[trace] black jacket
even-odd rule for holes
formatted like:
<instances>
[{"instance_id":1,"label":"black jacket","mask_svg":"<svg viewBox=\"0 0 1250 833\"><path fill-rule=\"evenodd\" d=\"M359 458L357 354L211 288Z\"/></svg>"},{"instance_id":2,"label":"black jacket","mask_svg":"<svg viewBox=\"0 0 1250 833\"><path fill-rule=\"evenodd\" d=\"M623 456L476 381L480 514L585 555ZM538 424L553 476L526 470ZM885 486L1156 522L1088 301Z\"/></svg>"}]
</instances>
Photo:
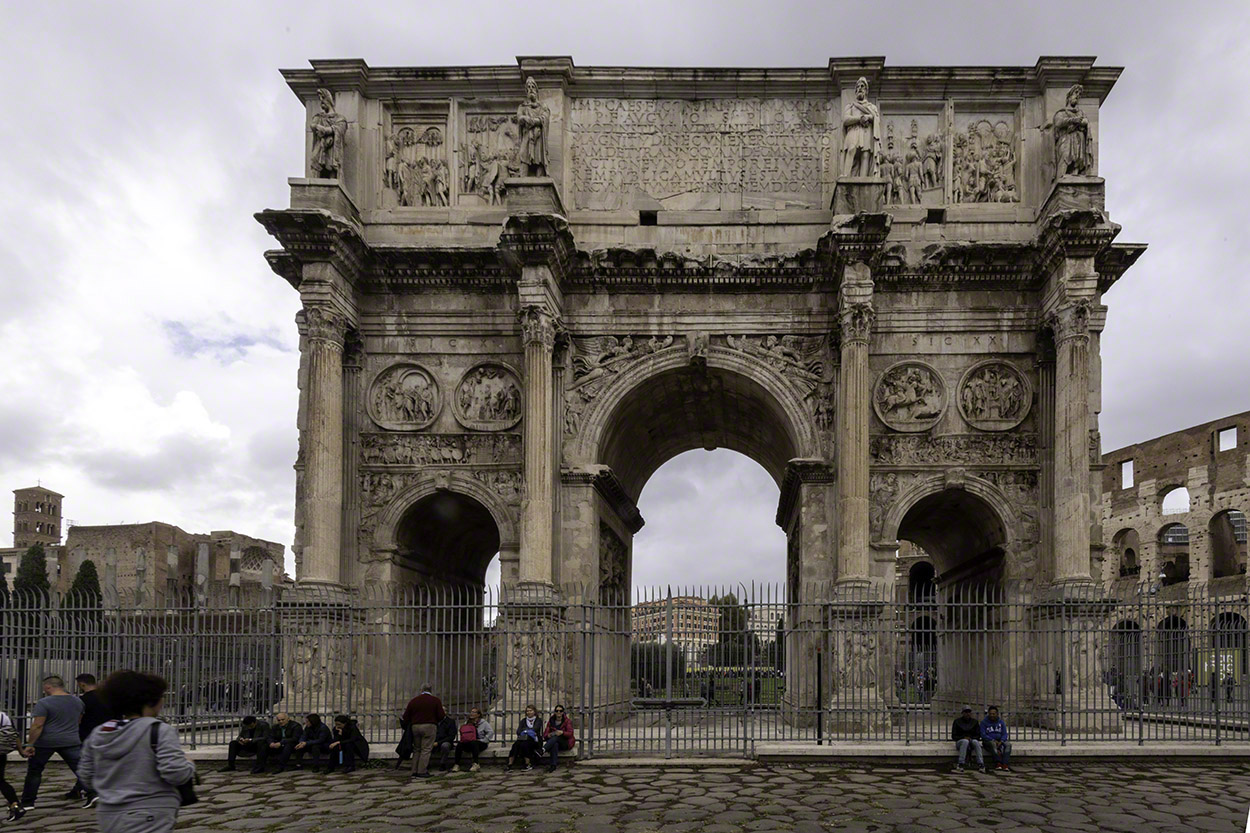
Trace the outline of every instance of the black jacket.
<instances>
[{"instance_id":1,"label":"black jacket","mask_svg":"<svg viewBox=\"0 0 1250 833\"><path fill-rule=\"evenodd\" d=\"M323 722L314 726L304 727L300 737L300 742L310 745L315 744L320 744L322 748L326 748L332 739L332 734L330 728Z\"/></svg>"},{"instance_id":2,"label":"black jacket","mask_svg":"<svg viewBox=\"0 0 1250 833\"><path fill-rule=\"evenodd\" d=\"M952 726L951 739L955 741L965 738L980 739L981 737L979 723L973 717L965 718L961 716L954 721Z\"/></svg>"},{"instance_id":3,"label":"black jacket","mask_svg":"<svg viewBox=\"0 0 1250 833\"><path fill-rule=\"evenodd\" d=\"M79 696L84 705L84 710L79 727L80 740L85 740L96 727L111 719L112 715L101 699L96 690L90 690Z\"/></svg>"},{"instance_id":4,"label":"black jacket","mask_svg":"<svg viewBox=\"0 0 1250 833\"><path fill-rule=\"evenodd\" d=\"M293 720L289 720L284 726L275 722L270 728L268 737L270 743L294 742L300 739L302 732L302 727Z\"/></svg>"},{"instance_id":5,"label":"black jacket","mask_svg":"<svg viewBox=\"0 0 1250 833\"><path fill-rule=\"evenodd\" d=\"M270 729L269 725L266 721L258 719L256 723L251 727L241 726L238 736L239 739L251 739L264 741L270 737Z\"/></svg>"},{"instance_id":6,"label":"black jacket","mask_svg":"<svg viewBox=\"0 0 1250 833\"><path fill-rule=\"evenodd\" d=\"M443 718L437 725L436 729L435 746L445 742L456 743L458 740L458 728L455 719L449 715Z\"/></svg>"},{"instance_id":7,"label":"black jacket","mask_svg":"<svg viewBox=\"0 0 1250 833\"><path fill-rule=\"evenodd\" d=\"M359 760L367 760L369 755L369 745L358 728L357 720L350 720L341 732L336 725L332 733L332 740L351 748L355 757Z\"/></svg>"}]
</instances>

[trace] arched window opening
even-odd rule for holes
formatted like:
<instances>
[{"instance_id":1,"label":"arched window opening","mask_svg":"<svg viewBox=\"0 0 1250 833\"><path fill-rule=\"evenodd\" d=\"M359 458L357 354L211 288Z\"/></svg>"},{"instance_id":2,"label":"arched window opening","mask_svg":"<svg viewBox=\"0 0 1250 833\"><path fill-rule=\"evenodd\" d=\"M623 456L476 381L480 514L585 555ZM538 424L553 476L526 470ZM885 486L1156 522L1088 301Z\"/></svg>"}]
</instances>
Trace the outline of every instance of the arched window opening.
<instances>
[{"instance_id":1,"label":"arched window opening","mask_svg":"<svg viewBox=\"0 0 1250 833\"><path fill-rule=\"evenodd\" d=\"M1212 567L1212 578L1234 576L1246 573L1247 559L1246 516L1238 510L1225 510L1213 516L1209 525L1209 537Z\"/></svg>"},{"instance_id":2,"label":"arched window opening","mask_svg":"<svg viewBox=\"0 0 1250 833\"><path fill-rule=\"evenodd\" d=\"M1180 486L1166 492L1163 497L1161 510L1163 515L1171 515L1189 513L1191 504L1189 492L1186 487Z\"/></svg>"}]
</instances>

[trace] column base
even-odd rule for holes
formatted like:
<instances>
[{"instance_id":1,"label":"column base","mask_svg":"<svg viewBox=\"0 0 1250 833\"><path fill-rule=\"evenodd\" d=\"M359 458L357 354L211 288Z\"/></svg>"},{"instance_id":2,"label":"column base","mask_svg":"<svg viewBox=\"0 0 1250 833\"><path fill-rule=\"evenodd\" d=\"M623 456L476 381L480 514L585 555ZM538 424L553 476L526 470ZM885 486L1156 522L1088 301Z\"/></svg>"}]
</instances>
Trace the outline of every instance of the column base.
<instances>
[{"instance_id":1,"label":"column base","mask_svg":"<svg viewBox=\"0 0 1250 833\"><path fill-rule=\"evenodd\" d=\"M834 215L851 215L861 213L876 213L881 211L885 200L885 180L875 177L841 177L836 181L832 205Z\"/></svg>"},{"instance_id":2,"label":"column base","mask_svg":"<svg viewBox=\"0 0 1250 833\"><path fill-rule=\"evenodd\" d=\"M876 688L845 689L829 704L826 711L828 730L831 734L857 734L888 731L892 724L889 704L882 698Z\"/></svg>"}]
</instances>

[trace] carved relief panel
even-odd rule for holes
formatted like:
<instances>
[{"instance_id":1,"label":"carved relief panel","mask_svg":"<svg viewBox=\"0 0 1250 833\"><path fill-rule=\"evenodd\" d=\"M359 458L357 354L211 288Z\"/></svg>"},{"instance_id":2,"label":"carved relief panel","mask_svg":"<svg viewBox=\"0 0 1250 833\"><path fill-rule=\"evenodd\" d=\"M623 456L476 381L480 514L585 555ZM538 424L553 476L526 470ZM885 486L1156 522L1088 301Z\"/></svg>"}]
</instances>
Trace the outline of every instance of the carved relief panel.
<instances>
[{"instance_id":1,"label":"carved relief panel","mask_svg":"<svg viewBox=\"0 0 1250 833\"><path fill-rule=\"evenodd\" d=\"M975 365L965 373L959 384L958 406L961 414L966 422L973 427L988 431L1004 431L1016 427L1025 419L1032 405L1032 389L1026 377L1014 366L1004 361L990 360Z\"/></svg>"},{"instance_id":2,"label":"carved relief panel","mask_svg":"<svg viewBox=\"0 0 1250 833\"><path fill-rule=\"evenodd\" d=\"M873 393L873 406L880 420L894 430L904 432L920 432L928 430L938 423L946 409L947 395L945 383L936 369L922 362L909 360L896 363L885 371L879 379Z\"/></svg>"},{"instance_id":3,"label":"carved relief panel","mask_svg":"<svg viewBox=\"0 0 1250 833\"><path fill-rule=\"evenodd\" d=\"M564 430L565 436L574 436L580 428L582 414L612 378L637 362L674 345L675 339L672 335L661 337L653 335L648 337L616 336L573 337L570 342L570 358L572 370L572 380L565 394Z\"/></svg>"},{"instance_id":4,"label":"carved relief panel","mask_svg":"<svg viewBox=\"0 0 1250 833\"><path fill-rule=\"evenodd\" d=\"M386 140L386 156L383 178L385 188L392 192L399 206L441 207L449 205L451 176L445 141L445 129L439 125L409 124L401 122L394 125L391 134Z\"/></svg>"},{"instance_id":5,"label":"carved relief panel","mask_svg":"<svg viewBox=\"0 0 1250 833\"><path fill-rule=\"evenodd\" d=\"M956 112L952 140L952 176L951 201L955 203L1012 203L1020 201L1020 145L1015 112L973 114Z\"/></svg>"},{"instance_id":6,"label":"carved relief panel","mask_svg":"<svg viewBox=\"0 0 1250 833\"><path fill-rule=\"evenodd\" d=\"M515 112L467 113L458 153L458 172L461 204L493 205L502 204L505 191L504 181L509 177L519 175L521 171L518 156L518 131Z\"/></svg>"},{"instance_id":7,"label":"carved relief panel","mask_svg":"<svg viewBox=\"0 0 1250 833\"><path fill-rule=\"evenodd\" d=\"M944 128L944 113L914 115L897 115L884 117L884 137L878 169L880 177L885 181L885 201L887 205L939 205L945 203L945 173L947 149L947 137Z\"/></svg>"},{"instance_id":8,"label":"carved relief panel","mask_svg":"<svg viewBox=\"0 0 1250 833\"><path fill-rule=\"evenodd\" d=\"M440 412L442 405L438 384L432 373L420 365L408 362L401 362L390 366L377 375L370 388L366 406L371 419L378 425L384 428L397 431L410 431L423 429L432 424Z\"/></svg>"},{"instance_id":9,"label":"carved relief panel","mask_svg":"<svg viewBox=\"0 0 1250 833\"><path fill-rule=\"evenodd\" d=\"M456 418L464 427L481 431L499 431L515 426L522 416L522 390L517 375L510 369L500 364L488 362L476 365L465 373L457 387L453 402L453 408Z\"/></svg>"}]
</instances>

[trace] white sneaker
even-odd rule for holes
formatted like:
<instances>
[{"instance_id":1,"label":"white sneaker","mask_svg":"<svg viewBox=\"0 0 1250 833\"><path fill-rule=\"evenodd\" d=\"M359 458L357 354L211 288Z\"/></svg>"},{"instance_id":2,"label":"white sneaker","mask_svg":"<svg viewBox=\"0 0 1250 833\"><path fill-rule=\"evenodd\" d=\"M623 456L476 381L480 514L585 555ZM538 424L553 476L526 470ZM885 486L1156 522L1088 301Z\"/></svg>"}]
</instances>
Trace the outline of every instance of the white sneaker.
<instances>
[{"instance_id":1,"label":"white sneaker","mask_svg":"<svg viewBox=\"0 0 1250 833\"><path fill-rule=\"evenodd\" d=\"M453 765L451 769L451 772L459 772L461 771L459 765Z\"/></svg>"},{"instance_id":2,"label":"white sneaker","mask_svg":"<svg viewBox=\"0 0 1250 833\"><path fill-rule=\"evenodd\" d=\"M475 763L470 766L469 771L472 772L476 772L480 770L480 765L477 763Z\"/></svg>"}]
</instances>

